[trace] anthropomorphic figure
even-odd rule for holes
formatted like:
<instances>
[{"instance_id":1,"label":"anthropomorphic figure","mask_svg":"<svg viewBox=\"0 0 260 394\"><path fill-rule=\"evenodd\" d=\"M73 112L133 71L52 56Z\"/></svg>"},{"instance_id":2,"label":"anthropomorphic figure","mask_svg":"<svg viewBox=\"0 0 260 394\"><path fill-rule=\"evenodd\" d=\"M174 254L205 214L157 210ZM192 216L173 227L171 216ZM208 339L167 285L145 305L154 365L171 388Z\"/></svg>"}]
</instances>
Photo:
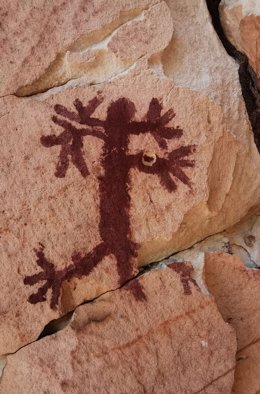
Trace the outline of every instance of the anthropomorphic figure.
<instances>
[{"instance_id":1,"label":"anthropomorphic figure","mask_svg":"<svg viewBox=\"0 0 260 394\"><path fill-rule=\"evenodd\" d=\"M37 263L42 271L31 276L25 277L24 283L31 286L43 282L36 292L29 297L29 302L36 303L45 301L47 292L51 289L51 309L58 305L61 288L63 282L89 275L104 257L113 254L116 259L120 285L133 276L134 261L137 256L138 244L132 241L129 216L130 202L129 188L131 187L129 176L131 168L136 168L140 171L158 176L162 187L173 193L177 187L177 179L191 188L191 183L183 168L194 167L194 161L188 158L195 149L193 145L182 146L168 153L166 157L161 157L150 152L142 152L135 154L128 154L129 136L150 133L162 149L167 149L167 140L180 138L183 134L183 130L178 127L169 126L169 122L173 119L175 115L172 109L162 114L162 106L157 98L152 99L145 117L142 121L135 121L136 109L134 103L126 98L120 98L109 105L105 121L92 116L96 109L102 101L102 97L98 96L88 102L86 106L78 99L74 101L75 111L71 111L61 105L55 105L54 109L57 115L53 116L52 121L64 129L59 136L53 135L42 136L41 141L42 145L49 148L56 145L61 147L58 162L56 168L55 177L64 178L71 162L85 179L90 173L84 158L83 147L83 139L86 135L103 140L103 151L101 163L104 171L103 175L99 177L100 213L99 233L102 240L92 251L83 256L76 252L72 253L71 262L65 269L56 270L54 264L45 257L43 244L35 251L37 258Z\"/></svg>"}]
</instances>

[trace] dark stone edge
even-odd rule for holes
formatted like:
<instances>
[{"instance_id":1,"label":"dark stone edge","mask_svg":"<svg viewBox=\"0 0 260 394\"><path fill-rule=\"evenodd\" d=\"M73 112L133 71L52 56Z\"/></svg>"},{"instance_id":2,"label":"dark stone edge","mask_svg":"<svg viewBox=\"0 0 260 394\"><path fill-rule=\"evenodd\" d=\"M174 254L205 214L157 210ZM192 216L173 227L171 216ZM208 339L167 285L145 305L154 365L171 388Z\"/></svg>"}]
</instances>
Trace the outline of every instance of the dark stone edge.
<instances>
[{"instance_id":1,"label":"dark stone edge","mask_svg":"<svg viewBox=\"0 0 260 394\"><path fill-rule=\"evenodd\" d=\"M219 14L219 5L221 0L206 0L207 6L212 19L212 23L225 49L230 56L234 58L239 65L239 78L241 86L242 92L250 122L253 130L255 143L259 152L260 152L260 91L257 86L257 80L255 72L249 64L247 56L236 49L227 38L222 27Z\"/></svg>"}]
</instances>

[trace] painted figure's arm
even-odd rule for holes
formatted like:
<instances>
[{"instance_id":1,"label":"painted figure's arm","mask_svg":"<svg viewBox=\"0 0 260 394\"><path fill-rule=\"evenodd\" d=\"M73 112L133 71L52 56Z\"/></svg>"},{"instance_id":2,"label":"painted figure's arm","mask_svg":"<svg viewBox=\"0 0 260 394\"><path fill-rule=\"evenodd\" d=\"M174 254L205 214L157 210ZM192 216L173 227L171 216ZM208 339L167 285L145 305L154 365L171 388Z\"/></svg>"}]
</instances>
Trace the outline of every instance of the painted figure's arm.
<instances>
[{"instance_id":1,"label":"painted figure's arm","mask_svg":"<svg viewBox=\"0 0 260 394\"><path fill-rule=\"evenodd\" d=\"M103 97L98 96L91 99L85 107L80 100L76 99L73 104L76 110L76 112L68 110L67 108L62 105L57 104L54 108L56 113L61 116L71 121L74 121L81 124L88 126L100 127L104 127L104 121L97 118L91 116L99 105L103 102Z\"/></svg>"},{"instance_id":2,"label":"painted figure's arm","mask_svg":"<svg viewBox=\"0 0 260 394\"><path fill-rule=\"evenodd\" d=\"M137 168L141 172L158 176L159 179L162 186L170 192L174 192L177 188L176 181L172 178L178 179L189 187L191 188L191 183L189 177L185 173L182 168L194 167L194 161L187 158L185 158L195 151L195 147L191 145L181 147L170 152L166 158L159 156L153 153L147 152L141 152L137 154L128 156L129 168Z\"/></svg>"},{"instance_id":3,"label":"painted figure's arm","mask_svg":"<svg viewBox=\"0 0 260 394\"><path fill-rule=\"evenodd\" d=\"M157 98L153 98L150 103L149 108L145 117L145 120L141 121L133 121L129 123L128 131L131 134L137 135L142 133L146 133L150 132L153 136L161 148L166 149L167 145L165 139L179 138L183 135L183 130L178 127L170 127L166 125L175 117L175 112L170 108L165 114L161 115L162 106Z\"/></svg>"},{"instance_id":4,"label":"painted figure's arm","mask_svg":"<svg viewBox=\"0 0 260 394\"><path fill-rule=\"evenodd\" d=\"M58 136L54 134L46 135L41 136L41 142L43 146L47 147L51 147L57 145L62 145L68 143L72 140L72 134L77 133L82 136L87 136L89 135L100 139L105 140L105 135L96 127L82 128L78 128L74 126L69 122L56 116L52 116L52 121L56 124L62 127L64 131Z\"/></svg>"},{"instance_id":5,"label":"painted figure's arm","mask_svg":"<svg viewBox=\"0 0 260 394\"><path fill-rule=\"evenodd\" d=\"M55 176L63 179L68 171L70 160L79 171L84 178L89 175L89 171L87 165L84 155L83 137L90 136L106 141L106 136L100 126L88 125L85 127L77 127L73 125L73 121L79 124L76 126L83 124L83 122L79 122L79 114L73 113L69 111L64 107L59 105L60 106L56 106L56 113L60 113L60 116L53 116L52 121L64 130L58 135L55 134L45 135L41 137L41 141L42 145L48 148L57 145L61 146L59 157L56 167ZM86 107L89 114L94 111L98 104L93 99ZM89 118L93 124L93 118ZM63 115L63 118L59 117Z\"/></svg>"}]
</instances>

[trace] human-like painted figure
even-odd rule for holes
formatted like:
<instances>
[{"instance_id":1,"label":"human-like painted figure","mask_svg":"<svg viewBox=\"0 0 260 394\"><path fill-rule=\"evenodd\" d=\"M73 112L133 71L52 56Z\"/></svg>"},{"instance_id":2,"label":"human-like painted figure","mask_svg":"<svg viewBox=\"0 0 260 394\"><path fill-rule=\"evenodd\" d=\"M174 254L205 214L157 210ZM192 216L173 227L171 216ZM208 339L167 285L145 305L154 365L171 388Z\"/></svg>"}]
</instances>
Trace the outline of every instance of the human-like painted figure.
<instances>
[{"instance_id":1,"label":"human-like painted figure","mask_svg":"<svg viewBox=\"0 0 260 394\"><path fill-rule=\"evenodd\" d=\"M129 214L130 204L130 181L129 176L131 168L136 168L140 171L158 176L162 187L173 193L177 188L176 181L180 181L191 188L191 183L183 168L194 167L194 161L188 157L196 150L193 145L182 146L168 153L166 157L161 157L149 152L142 152L135 154L128 154L129 136L150 133L162 149L167 149L167 140L180 138L183 134L183 130L178 127L169 126L169 122L173 119L175 115L172 109L162 114L162 106L157 98L152 99L145 117L142 121L135 121L136 109L134 103L126 98L120 98L109 105L105 121L92 116L96 109L103 100L101 96L97 96L88 102L86 106L78 99L74 101L75 111L71 111L61 105L55 105L54 109L57 114L51 118L53 122L64 129L58 136L54 135L41 136L41 142L43 146L50 148L56 145L60 145L60 153L55 172L55 176L59 178L65 177L71 161L84 178L90 174L83 153L83 139L86 135L103 140L103 150L101 162L104 172L99 178L100 208L100 216L99 231L102 241L91 251L83 256L76 252L72 253L71 262L65 269L56 270L54 264L45 257L43 244L35 251L38 265L43 271L24 278L24 284L32 286L43 282L36 292L29 297L29 302L34 304L45 301L48 290L51 289L51 308L55 308L58 304L63 282L89 275L104 257L113 254L116 259L120 285L131 278L134 269L133 262L137 255L138 245L131 240L131 234ZM145 294L140 289L134 293L140 298L145 298Z\"/></svg>"}]
</instances>

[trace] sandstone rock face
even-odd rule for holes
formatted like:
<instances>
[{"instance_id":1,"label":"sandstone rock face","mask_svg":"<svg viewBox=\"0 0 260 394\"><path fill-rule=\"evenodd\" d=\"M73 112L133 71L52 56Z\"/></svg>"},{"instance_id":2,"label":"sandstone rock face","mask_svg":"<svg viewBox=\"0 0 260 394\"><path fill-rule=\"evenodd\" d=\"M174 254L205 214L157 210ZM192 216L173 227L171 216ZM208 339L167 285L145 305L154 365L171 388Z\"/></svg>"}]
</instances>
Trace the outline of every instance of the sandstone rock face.
<instances>
[{"instance_id":1,"label":"sandstone rock face","mask_svg":"<svg viewBox=\"0 0 260 394\"><path fill-rule=\"evenodd\" d=\"M139 393L148 392L181 394L186 393L229 393L232 388L235 363L236 339L233 331L229 324L223 322L213 298L202 293L191 276L192 270L189 264L181 263L154 270L131 282L125 288L104 295L92 303L79 307L76 311L70 324L62 331L28 346L8 358L0 387L0 392L11 394L21 392L35 394L40 392L71 393L82 393L87 386L88 393Z\"/></svg>"},{"instance_id":2,"label":"sandstone rock face","mask_svg":"<svg viewBox=\"0 0 260 394\"><path fill-rule=\"evenodd\" d=\"M260 271L254 268L259 267L259 252L260 248L259 235L260 225L259 216L255 215L221 234L210 237L199 243L189 250L175 254L171 260L180 262L190 260L194 268L193 276L203 289L214 296L220 312L226 322L230 323L235 330L237 339L238 348L236 357L237 361L235 372L235 378L232 392L236 394L255 394L260 388L260 382L258 368L260 360L259 343L260 305L258 296L260 291Z\"/></svg>"},{"instance_id":3,"label":"sandstone rock face","mask_svg":"<svg viewBox=\"0 0 260 394\"><path fill-rule=\"evenodd\" d=\"M205 253L222 252L236 255L240 257L246 267L251 268L259 268L260 262L260 218L259 213L255 212L255 214L245 217L242 221L226 230L222 233L217 234L207 238L203 241L196 244L187 250L181 252L174 255L174 261L193 261L194 268L204 264L204 257Z\"/></svg>"},{"instance_id":4,"label":"sandstone rock face","mask_svg":"<svg viewBox=\"0 0 260 394\"><path fill-rule=\"evenodd\" d=\"M259 299L260 287L260 270L245 269L242 262L238 257L222 253L206 254L205 265L205 278L206 284L209 290L215 297L219 310L225 321L230 323L235 329L237 336L238 349L237 354L237 363L235 373L235 381L233 389L233 393L238 394L254 394L258 392L260 388L260 380L258 367L260 363L260 329L260 303Z\"/></svg>"},{"instance_id":5,"label":"sandstone rock face","mask_svg":"<svg viewBox=\"0 0 260 394\"><path fill-rule=\"evenodd\" d=\"M123 284L138 272L138 267L190 246L204 237L222 230L240 220L249 209L259 204L260 180L256 176L260 163L241 94L236 65L225 53L213 29L205 4L198 2L139 3L140 9L133 3L123 2L105 12L102 1L86 9L86 15L76 3L52 10L46 19L52 27L57 17L60 22L50 47L46 46L44 33L41 40L30 32L22 33L39 42L39 47L26 39L26 48L20 47L16 55L29 66L23 73L6 66L2 87L4 94L13 93L11 80L23 95L43 90L84 74L85 79L25 99L10 95L1 99L0 137L1 153L0 194L2 203L0 252L2 268L0 343L1 354L8 353L37 338L45 324L79 305ZM63 36L64 27L63 20L73 7L74 20L67 42ZM18 11L10 27L20 32L22 19ZM76 74L62 73L65 64L69 64ZM196 34L187 27L196 20ZM16 45L5 40L5 50ZM27 47L33 48L33 55L26 57ZM86 26L84 22L89 12L93 15ZM31 19L36 21L39 16L34 10ZM124 15L125 19L119 23L119 15ZM194 69L192 82L190 66ZM26 16L25 10L21 8L21 15ZM207 55L211 47L212 59ZM46 7L40 4L38 12ZM113 76L111 80L97 83ZM162 21L168 27L162 29ZM131 44L125 44L129 36Z\"/></svg>"},{"instance_id":6,"label":"sandstone rock face","mask_svg":"<svg viewBox=\"0 0 260 394\"><path fill-rule=\"evenodd\" d=\"M90 386L90 392L230 393L233 385L236 346L231 324L236 332L238 343L235 392L242 393L250 380L250 390L259 390L256 370L250 365L259 359L257 328L260 308L246 312L247 306L258 290L258 273L247 268L259 268L260 223L259 219L260 183L260 161L241 91L237 63L227 55L214 29L205 0L176 0L64 1L44 2L40 0L4 2L0 0L1 29L0 108L0 259L1 263L0 324L0 370L4 368L0 393L41 392L82 392L82 387ZM255 2L221 1L222 18L229 39L248 56L253 68L258 74L258 55L253 51L252 36L257 49L258 7ZM46 325L76 309L71 323L57 334L37 340ZM133 279L149 264L179 251L167 263L143 274L137 281ZM233 322L228 320L227 311L232 311ZM237 283L243 290L238 297ZM240 362L246 353L246 363Z\"/></svg>"},{"instance_id":7,"label":"sandstone rock face","mask_svg":"<svg viewBox=\"0 0 260 394\"><path fill-rule=\"evenodd\" d=\"M249 1L237 0L234 1L230 0L222 0L220 6L221 21L227 38L232 42L235 47L248 56L249 62L256 74L258 81L258 86L260 83L260 3L256 0Z\"/></svg>"},{"instance_id":8,"label":"sandstone rock face","mask_svg":"<svg viewBox=\"0 0 260 394\"><path fill-rule=\"evenodd\" d=\"M58 0L47 4L40 0L32 0L22 3L18 0L1 4L2 32L0 42L2 57L0 77L0 96L15 93L26 95L65 83L69 80L87 74L87 82L99 82L100 78L105 80L115 73L123 70L144 54L151 52L151 47L156 52L168 44L171 36L172 22L164 2L141 0L122 0L116 2L103 0L85 3L79 0L67 1ZM129 38L126 48L124 41Z\"/></svg>"}]
</instances>

